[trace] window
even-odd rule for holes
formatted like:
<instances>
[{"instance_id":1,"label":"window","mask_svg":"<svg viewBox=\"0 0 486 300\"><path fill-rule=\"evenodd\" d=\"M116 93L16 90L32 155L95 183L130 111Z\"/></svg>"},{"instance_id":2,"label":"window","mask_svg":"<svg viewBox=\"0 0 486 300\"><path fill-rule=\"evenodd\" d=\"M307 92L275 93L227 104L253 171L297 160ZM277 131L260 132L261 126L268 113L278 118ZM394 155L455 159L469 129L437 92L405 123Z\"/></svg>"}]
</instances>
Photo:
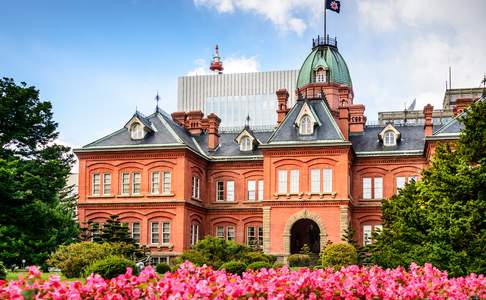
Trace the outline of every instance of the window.
<instances>
[{"instance_id":1,"label":"window","mask_svg":"<svg viewBox=\"0 0 486 300\"><path fill-rule=\"evenodd\" d=\"M192 246L196 245L199 239L199 224L197 223L193 223L191 227L191 246Z\"/></svg>"},{"instance_id":2,"label":"window","mask_svg":"<svg viewBox=\"0 0 486 300\"><path fill-rule=\"evenodd\" d=\"M139 139L143 139L143 134L144 136L143 129L143 128L141 124L139 123L134 123L131 127L131 138L134 139L138 140Z\"/></svg>"},{"instance_id":3,"label":"window","mask_svg":"<svg viewBox=\"0 0 486 300\"><path fill-rule=\"evenodd\" d=\"M301 118L299 128L299 133L303 135L308 135L313 133L313 125L310 116L306 115L305 115Z\"/></svg>"},{"instance_id":4,"label":"window","mask_svg":"<svg viewBox=\"0 0 486 300\"><path fill-rule=\"evenodd\" d=\"M170 222L163 222L162 225L162 243L165 244L169 244L170 242Z\"/></svg>"},{"instance_id":5,"label":"window","mask_svg":"<svg viewBox=\"0 0 486 300\"><path fill-rule=\"evenodd\" d=\"M321 173L320 169L311 169L311 192L314 193L320 193L320 183L321 185L320 177L320 173Z\"/></svg>"},{"instance_id":6,"label":"window","mask_svg":"<svg viewBox=\"0 0 486 300\"><path fill-rule=\"evenodd\" d=\"M258 239L259 245L263 245L263 227L258 227Z\"/></svg>"},{"instance_id":7,"label":"window","mask_svg":"<svg viewBox=\"0 0 486 300\"><path fill-rule=\"evenodd\" d=\"M92 195L98 196L99 194L100 196L100 174L93 174L92 177Z\"/></svg>"},{"instance_id":8,"label":"window","mask_svg":"<svg viewBox=\"0 0 486 300\"><path fill-rule=\"evenodd\" d=\"M234 201L234 181L227 181L226 187L227 187L226 201Z\"/></svg>"},{"instance_id":9,"label":"window","mask_svg":"<svg viewBox=\"0 0 486 300\"><path fill-rule=\"evenodd\" d=\"M401 189L405 186L406 180L406 178L404 177L396 177L396 184L397 192L400 188Z\"/></svg>"},{"instance_id":10,"label":"window","mask_svg":"<svg viewBox=\"0 0 486 300\"><path fill-rule=\"evenodd\" d=\"M103 176L103 194L106 195L110 195L111 193L111 174L107 173L106 172Z\"/></svg>"},{"instance_id":11,"label":"window","mask_svg":"<svg viewBox=\"0 0 486 300\"><path fill-rule=\"evenodd\" d=\"M192 178L192 197L196 199L199 199L200 195L200 179L198 177L194 176Z\"/></svg>"},{"instance_id":12,"label":"window","mask_svg":"<svg viewBox=\"0 0 486 300\"><path fill-rule=\"evenodd\" d=\"M409 178L409 182L413 181L416 182L418 178L417 176L410 176Z\"/></svg>"},{"instance_id":13,"label":"window","mask_svg":"<svg viewBox=\"0 0 486 300\"><path fill-rule=\"evenodd\" d=\"M140 194L141 180L141 174L139 173L133 173L132 176L132 193L135 194Z\"/></svg>"},{"instance_id":14,"label":"window","mask_svg":"<svg viewBox=\"0 0 486 300\"><path fill-rule=\"evenodd\" d=\"M248 227L247 228L247 244L250 245L254 245L256 242L256 235L255 228L254 226L250 226Z\"/></svg>"},{"instance_id":15,"label":"window","mask_svg":"<svg viewBox=\"0 0 486 300\"><path fill-rule=\"evenodd\" d=\"M171 192L171 173L169 172L163 172L163 194L170 194Z\"/></svg>"},{"instance_id":16,"label":"window","mask_svg":"<svg viewBox=\"0 0 486 300\"><path fill-rule=\"evenodd\" d=\"M363 178L363 199L371 199L372 197L372 189L371 178Z\"/></svg>"},{"instance_id":17,"label":"window","mask_svg":"<svg viewBox=\"0 0 486 300\"><path fill-rule=\"evenodd\" d=\"M140 241L140 223L136 222L134 222L133 224L132 222L131 235L132 239L136 242L139 243Z\"/></svg>"},{"instance_id":18,"label":"window","mask_svg":"<svg viewBox=\"0 0 486 300\"><path fill-rule=\"evenodd\" d=\"M298 193L299 191L299 170L291 170L290 173L290 193Z\"/></svg>"},{"instance_id":19,"label":"window","mask_svg":"<svg viewBox=\"0 0 486 300\"><path fill-rule=\"evenodd\" d=\"M384 145L387 146L392 146L396 145L396 140L395 133L391 131L386 131L384 135Z\"/></svg>"},{"instance_id":20,"label":"window","mask_svg":"<svg viewBox=\"0 0 486 300\"><path fill-rule=\"evenodd\" d=\"M279 170L278 173L278 193L285 194L283 193L287 193L287 171L285 170Z\"/></svg>"},{"instance_id":21,"label":"window","mask_svg":"<svg viewBox=\"0 0 486 300\"><path fill-rule=\"evenodd\" d=\"M324 168L326 169L323 169L324 181L324 193L331 193L332 191L332 169L328 168Z\"/></svg>"},{"instance_id":22,"label":"window","mask_svg":"<svg viewBox=\"0 0 486 300\"><path fill-rule=\"evenodd\" d=\"M224 201L224 182L220 181L219 180L216 184L216 200L219 201Z\"/></svg>"},{"instance_id":23,"label":"window","mask_svg":"<svg viewBox=\"0 0 486 300\"><path fill-rule=\"evenodd\" d=\"M256 181L252 180L251 180L247 182L248 198L248 200L252 201L256 200Z\"/></svg>"},{"instance_id":24,"label":"window","mask_svg":"<svg viewBox=\"0 0 486 300\"><path fill-rule=\"evenodd\" d=\"M240 150L243 151L251 151L252 149L252 142L250 137L246 136L245 136L241 139L240 144Z\"/></svg>"},{"instance_id":25,"label":"window","mask_svg":"<svg viewBox=\"0 0 486 300\"><path fill-rule=\"evenodd\" d=\"M217 226L216 231L216 236L219 238L225 239L225 230L224 226Z\"/></svg>"},{"instance_id":26,"label":"window","mask_svg":"<svg viewBox=\"0 0 486 300\"><path fill-rule=\"evenodd\" d=\"M319 83L325 83L326 81L326 72L323 68L319 68L316 72L316 82Z\"/></svg>"},{"instance_id":27,"label":"window","mask_svg":"<svg viewBox=\"0 0 486 300\"><path fill-rule=\"evenodd\" d=\"M371 238L372 230L372 226L370 225L364 225L363 228L363 245L366 245L364 246L371 244L372 239Z\"/></svg>"},{"instance_id":28,"label":"window","mask_svg":"<svg viewBox=\"0 0 486 300\"><path fill-rule=\"evenodd\" d=\"M122 194L126 195L129 194L130 180L129 173L122 173Z\"/></svg>"},{"instance_id":29,"label":"window","mask_svg":"<svg viewBox=\"0 0 486 300\"><path fill-rule=\"evenodd\" d=\"M374 199L382 199L383 197L383 178L381 177L375 177L374 180Z\"/></svg>"},{"instance_id":30,"label":"window","mask_svg":"<svg viewBox=\"0 0 486 300\"><path fill-rule=\"evenodd\" d=\"M233 226L227 226L227 240L232 241L236 240L235 239L235 227Z\"/></svg>"},{"instance_id":31,"label":"window","mask_svg":"<svg viewBox=\"0 0 486 300\"><path fill-rule=\"evenodd\" d=\"M154 171L153 173L152 171L151 182L151 193L154 194L159 194L160 190L159 186L160 184L160 174L158 171Z\"/></svg>"},{"instance_id":32,"label":"window","mask_svg":"<svg viewBox=\"0 0 486 300\"><path fill-rule=\"evenodd\" d=\"M258 200L261 201L263 200L264 194L263 195L264 191L264 184L263 180L259 180L258 183Z\"/></svg>"},{"instance_id":33,"label":"window","mask_svg":"<svg viewBox=\"0 0 486 300\"><path fill-rule=\"evenodd\" d=\"M151 244L158 244L159 242L159 223L155 222L152 222L151 225Z\"/></svg>"},{"instance_id":34,"label":"window","mask_svg":"<svg viewBox=\"0 0 486 300\"><path fill-rule=\"evenodd\" d=\"M99 223L95 222L92 222L92 241L96 241L98 239L100 232L101 227Z\"/></svg>"}]
</instances>

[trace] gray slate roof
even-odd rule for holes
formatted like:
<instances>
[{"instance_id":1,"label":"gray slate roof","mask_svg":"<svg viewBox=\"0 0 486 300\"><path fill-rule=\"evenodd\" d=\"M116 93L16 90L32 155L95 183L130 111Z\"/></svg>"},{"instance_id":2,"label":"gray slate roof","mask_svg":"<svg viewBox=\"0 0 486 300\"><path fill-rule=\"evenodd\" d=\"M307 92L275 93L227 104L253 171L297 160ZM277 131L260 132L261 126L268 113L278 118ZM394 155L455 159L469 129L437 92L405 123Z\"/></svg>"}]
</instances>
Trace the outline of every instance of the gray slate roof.
<instances>
[{"instance_id":1,"label":"gray slate roof","mask_svg":"<svg viewBox=\"0 0 486 300\"><path fill-rule=\"evenodd\" d=\"M239 134L239 132L220 132L219 143L220 141L220 146L214 151L208 151L208 138L207 134L203 134L196 139L207 156L219 157L232 156L250 156L261 155L261 151L258 147L250 151L240 151L239 143L238 145L235 141L235 139ZM273 132L274 131L252 131L253 136L258 140L259 144L264 144L268 139Z\"/></svg>"}]
</instances>

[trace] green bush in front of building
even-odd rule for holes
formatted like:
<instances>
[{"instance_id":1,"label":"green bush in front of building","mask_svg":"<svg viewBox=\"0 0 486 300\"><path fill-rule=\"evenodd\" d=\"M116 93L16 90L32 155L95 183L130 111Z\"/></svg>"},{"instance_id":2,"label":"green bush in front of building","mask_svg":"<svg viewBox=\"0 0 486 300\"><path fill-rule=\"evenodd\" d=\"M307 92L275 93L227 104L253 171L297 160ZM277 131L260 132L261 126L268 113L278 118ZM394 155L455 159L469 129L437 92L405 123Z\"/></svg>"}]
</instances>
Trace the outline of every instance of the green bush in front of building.
<instances>
[{"instance_id":1,"label":"green bush in front of building","mask_svg":"<svg viewBox=\"0 0 486 300\"><path fill-rule=\"evenodd\" d=\"M0 280L5 280L7 275L7 271L8 272L6 268L2 262L0 262Z\"/></svg>"},{"instance_id":2,"label":"green bush in front of building","mask_svg":"<svg viewBox=\"0 0 486 300\"><path fill-rule=\"evenodd\" d=\"M224 269L225 271L233 274L237 274L241 276L246 269L247 269L247 265L244 262L236 260L232 260L232 261L222 264L220 268L218 269L222 270Z\"/></svg>"},{"instance_id":3,"label":"green bush in front of building","mask_svg":"<svg viewBox=\"0 0 486 300\"><path fill-rule=\"evenodd\" d=\"M309 266L311 262L311 258L309 255L305 254L292 254L287 258L289 267L307 267Z\"/></svg>"},{"instance_id":4,"label":"green bush in front of building","mask_svg":"<svg viewBox=\"0 0 486 300\"><path fill-rule=\"evenodd\" d=\"M91 264L85 269L85 275L88 276L91 274L97 274L101 275L105 279L110 279L125 273L128 267L132 268L133 272L136 274L137 270L134 262L122 256L113 255L102 259L95 261Z\"/></svg>"},{"instance_id":5,"label":"green bush in front of building","mask_svg":"<svg viewBox=\"0 0 486 300\"><path fill-rule=\"evenodd\" d=\"M264 269L269 269L273 267L271 263L260 261L260 262L256 262L252 263L247 266L247 270L256 270L254 271L261 269L266 268Z\"/></svg>"},{"instance_id":6,"label":"green bush in front of building","mask_svg":"<svg viewBox=\"0 0 486 300\"><path fill-rule=\"evenodd\" d=\"M159 263L156 267L156 272L162 275L166 273L171 271L171 267L167 264L165 263Z\"/></svg>"},{"instance_id":7,"label":"green bush in front of building","mask_svg":"<svg viewBox=\"0 0 486 300\"><path fill-rule=\"evenodd\" d=\"M345 266L352 265L357 263L357 253L356 248L352 245L348 243L338 243L336 244L331 244L326 247L321 254L322 266L327 267L333 267L336 271Z\"/></svg>"}]
</instances>

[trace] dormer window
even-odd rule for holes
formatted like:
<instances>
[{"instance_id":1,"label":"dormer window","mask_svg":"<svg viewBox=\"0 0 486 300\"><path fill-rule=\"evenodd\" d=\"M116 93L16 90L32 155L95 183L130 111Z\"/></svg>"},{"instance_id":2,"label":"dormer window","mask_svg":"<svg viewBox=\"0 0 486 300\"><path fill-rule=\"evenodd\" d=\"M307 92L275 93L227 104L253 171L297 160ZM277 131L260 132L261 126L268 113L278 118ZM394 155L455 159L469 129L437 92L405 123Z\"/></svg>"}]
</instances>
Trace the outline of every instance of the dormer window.
<instances>
[{"instance_id":1,"label":"dormer window","mask_svg":"<svg viewBox=\"0 0 486 300\"><path fill-rule=\"evenodd\" d=\"M249 136L245 136L241 138L240 143L240 150L243 151L251 151L252 149L252 141L250 137Z\"/></svg>"},{"instance_id":2,"label":"dormer window","mask_svg":"<svg viewBox=\"0 0 486 300\"><path fill-rule=\"evenodd\" d=\"M143 139L144 135L144 131L143 126L139 123L134 123L131 127L131 131L130 129L131 134L131 138L135 140L138 140Z\"/></svg>"},{"instance_id":3,"label":"dormer window","mask_svg":"<svg viewBox=\"0 0 486 300\"><path fill-rule=\"evenodd\" d=\"M396 137L394 132L392 131L388 131L384 133L384 139L383 139L385 147L386 146L395 146L396 144Z\"/></svg>"},{"instance_id":4,"label":"dormer window","mask_svg":"<svg viewBox=\"0 0 486 300\"><path fill-rule=\"evenodd\" d=\"M319 68L316 72L316 82L319 83L325 83L326 81L326 72L323 68Z\"/></svg>"},{"instance_id":5,"label":"dormer window","mask_svg":"<svg viewBox=\"0 0 486 300\"><path fill-rule=\"evenodd\" d=\"M309 115L305 115L301 118L299 126L299 133L302 135L309 135L313 133L313 123L310 116Z\"/></svg>"}]
</instances>

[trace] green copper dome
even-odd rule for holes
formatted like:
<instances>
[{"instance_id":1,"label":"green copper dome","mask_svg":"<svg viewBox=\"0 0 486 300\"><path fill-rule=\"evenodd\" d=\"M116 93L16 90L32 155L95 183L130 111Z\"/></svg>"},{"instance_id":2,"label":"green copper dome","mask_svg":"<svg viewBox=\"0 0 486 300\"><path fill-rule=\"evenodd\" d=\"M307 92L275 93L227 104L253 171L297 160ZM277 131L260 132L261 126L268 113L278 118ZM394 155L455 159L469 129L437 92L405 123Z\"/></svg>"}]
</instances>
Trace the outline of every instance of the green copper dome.
<instances>
[{"instance_id":1,"label":"green copper dome","mask_svg":"<svg viewBox=\"0 0 486 300\"><path fill-rule=\"evenodd\" d=\"M338 51L337 47L326 45L320 45L313 48L312 52L308 56L300 69L297 81L297 88L300 88L308 83L315 82L315 71L321 67L328 70L328 82L333 83L340 83L352 87L352 83L348 68L345 61Z\"/></svg>"}]
</instances>

